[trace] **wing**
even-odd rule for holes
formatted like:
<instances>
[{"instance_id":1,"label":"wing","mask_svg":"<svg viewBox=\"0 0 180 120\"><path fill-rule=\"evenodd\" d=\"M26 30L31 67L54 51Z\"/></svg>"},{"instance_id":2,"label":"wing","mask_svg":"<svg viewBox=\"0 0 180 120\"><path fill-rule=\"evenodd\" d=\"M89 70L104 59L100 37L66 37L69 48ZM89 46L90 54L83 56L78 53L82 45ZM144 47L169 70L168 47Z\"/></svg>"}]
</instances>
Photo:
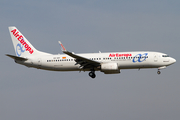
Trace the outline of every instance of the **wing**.
<instances>
[{"instance_id":1,"label":"wing","mask_svg":"<svg viewBox=\"0 0 180 120\"><path fill-rule=\"evenodd\" d=\"M100 66L101 62L96 61L80 56L66 50L62 43L59 41L60 46L61 45L63 53L64 53L74 58L75 58L76 64L74 65L80 64L80 68L83 69L93 69L99 66Z\"/></svg>"}]
</instances>

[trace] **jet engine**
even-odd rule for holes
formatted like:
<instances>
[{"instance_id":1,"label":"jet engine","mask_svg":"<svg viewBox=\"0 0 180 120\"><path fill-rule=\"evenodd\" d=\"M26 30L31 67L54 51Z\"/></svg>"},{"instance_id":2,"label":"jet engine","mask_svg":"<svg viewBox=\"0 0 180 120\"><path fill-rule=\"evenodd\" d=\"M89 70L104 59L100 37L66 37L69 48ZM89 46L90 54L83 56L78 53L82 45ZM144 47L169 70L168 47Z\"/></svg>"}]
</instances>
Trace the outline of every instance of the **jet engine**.
<instances>
[{"instance_id":1,"label":"jet engine","mask_svg":"<svg viewBox=\"0 0 180 120\"><path fill-rule=\"evenodd\" d=\"M104 72L104 74L115 74L120 73L120 69L118 69L118 64L116 63L102 63L101 66L101 72Z\"/></svg>"}]
</instances>

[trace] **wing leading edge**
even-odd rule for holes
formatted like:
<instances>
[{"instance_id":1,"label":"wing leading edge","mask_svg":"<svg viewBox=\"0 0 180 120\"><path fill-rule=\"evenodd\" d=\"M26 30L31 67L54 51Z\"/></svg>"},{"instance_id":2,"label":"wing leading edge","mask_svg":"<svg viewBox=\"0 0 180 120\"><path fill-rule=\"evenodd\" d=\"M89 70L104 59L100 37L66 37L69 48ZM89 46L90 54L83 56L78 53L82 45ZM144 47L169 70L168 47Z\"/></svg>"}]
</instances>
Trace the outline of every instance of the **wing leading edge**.
<instances>
[{"instance_id":1,"label":"wing leading edge","mask_svg":"<svg viewBox=\"0 0 180 120\"><path fill-rule=\"evenodd\" d=\"M96 67L100 66L101 62L96 61L80 56L66 50L62 43L59 41L59 43L61 46L63 53L64 53L74 58L75 58L76 64L74 65L80 64L81 65L80 68L85 69L87 68L94 69L94 67Z\"/></svg>"}]
</instances>

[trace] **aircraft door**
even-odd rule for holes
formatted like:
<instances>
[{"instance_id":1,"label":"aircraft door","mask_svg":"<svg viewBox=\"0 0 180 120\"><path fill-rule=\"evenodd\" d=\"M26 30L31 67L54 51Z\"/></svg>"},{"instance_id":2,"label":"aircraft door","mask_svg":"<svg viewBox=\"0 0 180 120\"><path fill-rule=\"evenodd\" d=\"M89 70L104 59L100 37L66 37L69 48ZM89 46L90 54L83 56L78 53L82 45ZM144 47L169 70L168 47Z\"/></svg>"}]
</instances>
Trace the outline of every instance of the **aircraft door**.
<instances>
[{"instance_id":1,"label":"aircraft door","mask_svg":"<svg viewBox=\"0 0 180 120\"><path fill-rule=\"evenodd\" d=\"M158 60L158 55L156 53L154 56L154 62L157 62Z\"/></svg>"},{"instance_id":2,"label":"aircraft door","mask_svg":"<svg viewBox=\"0 0 180 120\"><path fill-rule=\"evenodd\" d=\"M38 58L38 66L41 66L42 63L41 58Z\"/></svg>"}]
</instances>

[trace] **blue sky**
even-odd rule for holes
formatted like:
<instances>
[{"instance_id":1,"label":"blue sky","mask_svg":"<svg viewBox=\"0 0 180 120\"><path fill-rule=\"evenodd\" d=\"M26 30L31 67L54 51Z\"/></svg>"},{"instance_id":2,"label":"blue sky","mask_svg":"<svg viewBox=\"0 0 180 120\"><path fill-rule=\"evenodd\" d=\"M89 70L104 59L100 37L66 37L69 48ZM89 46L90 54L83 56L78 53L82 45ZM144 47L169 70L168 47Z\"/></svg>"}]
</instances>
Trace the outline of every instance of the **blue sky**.
<instances>
[{"instance_id":1,"label":"blue sky","mask_svg":"<svg viewBox=\"0 0 180 120\"><path fill-rule=\"evenodd\" d=\"M42 120L57 119L76 120L83 119L90 120L94 119L103 120L107 120L111 119L115 120L124 119L129 120L150 119L167 120L171 119L175 120L179 120L180 100L179 62L180 56L179 57L180 21L180 1L176 0L153 0L149 1L139 0L118 1L98 0L87 1L79 0L75 1L71 0L57 1L58 0L48 1L39 1L5 0L0 2L0 13L1 49L0 53L1 57L0 90L0 118L4 120L21 120L44 119ZM8 27L13 25L17 27L23 34L33 45L36 49L54 54L62 53L58 43L59 39L65 45L67 49L76 53L120 51L137 51L142 50L163 52L168 54L177 60L175 64L163 70L161 75L156 75L157 69L133 70L122 70L120 75L105 75L100 72L96 72L97 76L94 81L88 76L88 72L54 72L35 69L15 64L13 60L5 56L5 54L15 54L9 32Z\"/></svg>"}]
</instances>

